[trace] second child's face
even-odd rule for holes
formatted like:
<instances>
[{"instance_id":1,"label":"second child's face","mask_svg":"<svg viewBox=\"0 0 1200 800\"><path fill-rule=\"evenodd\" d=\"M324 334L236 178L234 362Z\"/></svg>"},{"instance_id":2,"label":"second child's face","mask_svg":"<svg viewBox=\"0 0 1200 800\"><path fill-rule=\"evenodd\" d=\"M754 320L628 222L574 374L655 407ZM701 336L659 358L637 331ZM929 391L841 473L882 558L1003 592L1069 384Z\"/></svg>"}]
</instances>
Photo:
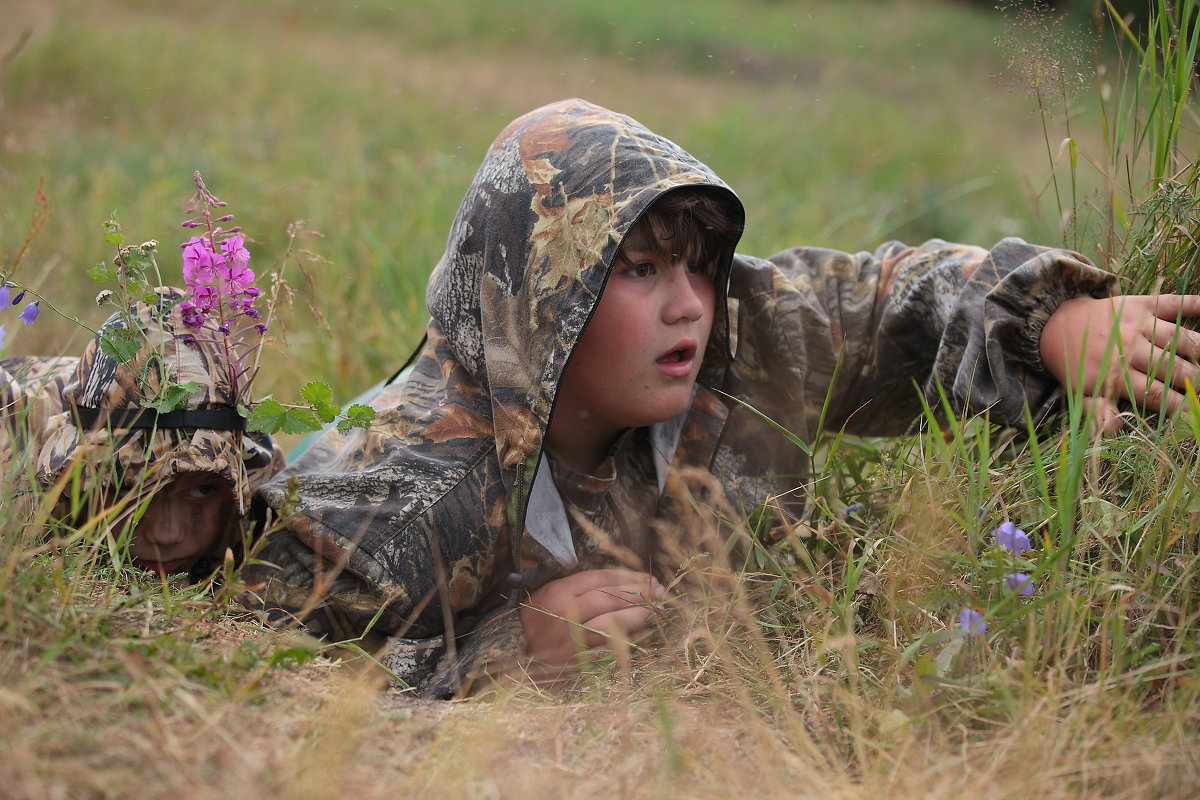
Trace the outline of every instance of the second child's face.
<instances>
[{"instance_id":1,"label":"second child's face","mask_svg":"<svg viewBox=\"0 0 1200 800\"><path fill-rule=\"evenodd\" d=\"M232 490L227 481L212 473L185 473L178 476L169 484L155 494L135 529L129 551L138 566L166 573L186 572L202 558L213 555L234 510Z\"/></svg>"},{"instance_id":2,"label":"second child's face","mask_svg":"<svg viewBox=\"0 0 1200 800\"><path fill-rule=\"evenodd\" d=\"M649 425L674 418L687 409L712 327L716 294L708 266L689 262L686 257L672 253L668 242L658 246L642 237L624 243L594 314L574 352L559 389L551 437L567 435L574 429L581 435L615 438L624 429Z\"/></svg>"}]
</instances>

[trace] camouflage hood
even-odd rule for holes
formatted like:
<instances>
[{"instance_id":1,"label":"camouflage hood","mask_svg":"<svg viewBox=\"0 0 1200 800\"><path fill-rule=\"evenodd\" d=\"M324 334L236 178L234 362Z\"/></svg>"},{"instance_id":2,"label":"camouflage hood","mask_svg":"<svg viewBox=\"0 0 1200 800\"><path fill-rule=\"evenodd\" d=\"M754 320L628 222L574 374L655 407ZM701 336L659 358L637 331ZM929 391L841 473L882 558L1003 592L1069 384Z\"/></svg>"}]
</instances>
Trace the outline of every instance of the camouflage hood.
<instances>
[{"instance_id":1,"label":"camouflage hood","mask_svg":"<svg viewBox=\"0 0 1200 800\"><path fill-rule=\"evenodd\" d=\"M656 199L674 188L703 185L725 193L740 216L742 206L714 173L673 143L654 134L630 118L576 99L540 108L514 121L498 136L476 176L451 228L447 251L431 277L426 297L436 331L443 335L456 360L489 397L496 451L513 506L511 519L520 520L562 373L604 289L616 251L627 232ZM713 338L724 337L723 314ZM719 360L722 348L714 346L710 361ZM725 277L732 252L725 257Z\"/></svg>"},{"instance_id":2,"label":"camouflage hood","mask_svg":"<svg viewBox=\"0 0 1200 800\"><path fill-rule=\"evenodd\" d=\"M99 483L141 493L157 489L180 473L209 472L223 477L233 489L239 514L245 514L252 491L282 466L282 455L268 436L243 433L244 419L235 411L226 356L215 339L183 326L179 303L185 296L179 289L158 288L159 301L154 305L138 303L131 306L132 318L144 332L137 352L129 361L119 362L102 351L101 338L128 325L125 315L115 314L105 322L79 359L59 361L58 370L71 369L61 393L62 412L49 416L42 433L37 466L38 479L47 485L57 479L68 466L81 461L87 470L103 470L95 475ZM182 408L161 415L145 405L159 393L164 378L178 384L193 384Z\"/></svg>"},{"instance_id":3,"label":"camouflage hood","mask_svg":"<svg viewBox=\"0 0 1200 800\"><path fill-rule=\"evenodd\" d=\"M506 575L494 556L498 549L517 552L531 489L562 373L600 297L622 237L658 197L680 187L708 187L726 199L739 223L743 212L737 198L711 170L677 146L630 118L576 99L545 106L515 120L494 141L464 198L428 287L428 342L408 380L385 388L372 402L380 412L371 430L328 434L261 491L272 508L290 507L287 530L269 538L263 558L281 565L280 572L265 571L267 604L293 609L305 606L314 585L326 585L325 606L308 623L317 634L362 631L358 621L386 605L377 625L384 631L440 632L446 609L458 613L496 594ZM725 337L724 314L719 312L713 336ZM719 361L722 347L712 346L711 361ZM292 506L288 478L299 491ZM442 591L442 602L421 602ZM446 570L442 581L429 565Z\"/></svg>"}]
</instances>

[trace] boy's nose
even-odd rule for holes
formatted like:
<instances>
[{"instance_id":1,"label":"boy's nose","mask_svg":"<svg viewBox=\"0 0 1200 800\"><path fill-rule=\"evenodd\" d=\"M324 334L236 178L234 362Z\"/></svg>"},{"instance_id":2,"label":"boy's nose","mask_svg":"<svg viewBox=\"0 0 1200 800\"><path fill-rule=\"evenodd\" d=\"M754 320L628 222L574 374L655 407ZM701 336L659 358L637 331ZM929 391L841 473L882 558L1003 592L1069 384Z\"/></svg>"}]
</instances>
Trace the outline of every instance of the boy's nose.
<instances>
[{"instance_id":1,"label":"boy's nose","mask_svg":"<svg viewBox=\"0 0 1200 800\"><path fill-rule=\"evenodd\" d=\"M701 318L704 312L704 305L696 286L693 282L704 280L706 278L688 271L687 266L671 270L672 279L670 285L669 299L664 308L664 321L671 323L683 320L695 321Z\"/></svg>"},{"instance_id":2,"label":"boy's nose","mask_svg":"<svg viewBox=\"0 0 1200 800\"><path fill-rule=\"evenodd\" d=\"M163 547L171 546L183 541L187 533L185 524L180 520L162 512L152 506L143 516L138 526L138 534L142 536L148 541L158 546Z\"/></svg>"}]
</instances>

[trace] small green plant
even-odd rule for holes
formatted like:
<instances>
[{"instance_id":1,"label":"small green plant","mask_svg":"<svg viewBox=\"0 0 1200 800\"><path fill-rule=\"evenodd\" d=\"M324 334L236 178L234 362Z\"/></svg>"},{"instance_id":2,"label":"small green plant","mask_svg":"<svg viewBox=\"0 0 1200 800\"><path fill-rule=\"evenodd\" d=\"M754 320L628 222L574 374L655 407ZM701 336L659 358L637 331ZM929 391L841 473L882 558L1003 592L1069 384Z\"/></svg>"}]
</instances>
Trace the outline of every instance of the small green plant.
<instances>
[{"instance_id":1,"label":"small green plant","mask_svg":"<svg viewBox=\"0 0 1200 800\"><path fill-rule=\"evenodd\" d=\"M248 418L247 429L267 433L307 433L337 420L337 429L344 433L355 427L369 427L376 412L365 404L353 404L344 411L334 404L331 387L319 381L310 382L301 390L302 403L285 404L268 397L256 403L251 397L251 387L258 370L262 343L279 289L277 285L266 299L271 309L264 315L256 306L263 294L255 284L256 274L249 267L250 255L240 226L222 227L235 219L224 202L212 194L197 171L194 175L195 192L182 227L201 231L181 244L183 281L188 294L180 303L183 322L192 331L184 336L185 344L203 338L216 344L225 355L230 389L240 414ZM100 345L105 354L118 361L129 362L142 348L146 333L129 310L134 301L156 304L160 325L169 315L171 306L158 303L156 288L164 283L157 259L157 240L130 246L114 214L104 224L105 241L118 249L111 263L100 263L87 272L94 281L115 285L98 293L97 304L114 306L123 325L106 327ZM153 387L153 395L143 399L143 406L164 413L186 407L189 395L200 389L194 384L178 384L171 381L161 359L145 359L146 368L162 371L152 382L147 374L138 375L142 387Z\"/></svg>"}]
</instances>

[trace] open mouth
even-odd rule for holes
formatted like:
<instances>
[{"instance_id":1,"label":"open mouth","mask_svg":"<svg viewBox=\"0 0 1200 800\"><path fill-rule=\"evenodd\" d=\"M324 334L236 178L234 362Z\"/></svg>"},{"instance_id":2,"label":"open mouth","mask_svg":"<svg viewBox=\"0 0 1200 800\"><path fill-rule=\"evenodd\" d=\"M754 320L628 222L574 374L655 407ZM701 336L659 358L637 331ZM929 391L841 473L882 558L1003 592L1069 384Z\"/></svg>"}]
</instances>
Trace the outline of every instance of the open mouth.
<instances>
[{"instance_id":1,"label":"open mouth","mask_svg":"<svg viewBox=\"0 0 1200 800\"><path fill-rule=\"evenodd\" d=\"M657 363L663 364L680 363L690 361L694 358L696 351L695 345L685 345L670 351L657 359Z\"/></svg>"},{"instance_id":2,"label":"open mouth","mask_svg":"<svg viewBox=\"0 0 1200 800\"><path fill-rule=\"evenodd\" d=\"M690 377L693 371L698 348L694 340L684 340L675 347L660 356L656 361L657 369L671 379L684 379Z\"/></svg>"}]
</instances>

